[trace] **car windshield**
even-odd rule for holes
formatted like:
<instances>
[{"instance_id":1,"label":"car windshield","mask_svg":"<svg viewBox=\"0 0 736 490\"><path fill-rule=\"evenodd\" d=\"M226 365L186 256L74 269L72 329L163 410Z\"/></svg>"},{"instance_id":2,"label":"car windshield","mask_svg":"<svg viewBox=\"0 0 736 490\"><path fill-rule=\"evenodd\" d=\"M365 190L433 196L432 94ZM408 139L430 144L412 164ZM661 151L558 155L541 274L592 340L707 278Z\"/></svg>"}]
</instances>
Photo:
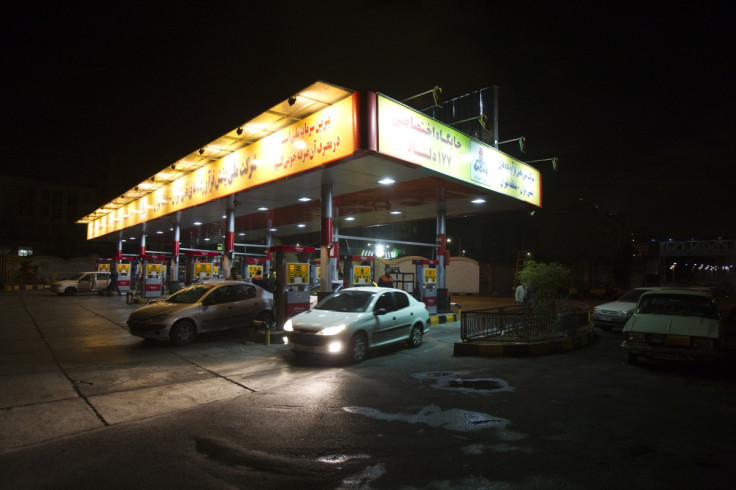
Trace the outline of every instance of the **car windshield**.
<instances>
[{"instance_id":1,"label":"car windshield","mask_svg":"<svg viewBox=\"0 0 736 490\"><path fill-rule=\"evenodd\" d=\"M651 294L642 296L637 309L637 313L644 314L660 314L686 316L697 316L709 318L717 318L718 315L710 298L702 296L679 294Z\"/></svg>"},{"instance_id":2,"label":"car windshield","mask_svg":"<svg viewBox=\"0 0 736 490\"><path fill-rule=\"evenodd\" d=\"M346 312L364 312L369 304L375 293L367 291L340 291L329 296L320 302L314 309Z\"/></svg>"},{"instance_id":3,"label":"car windshield","mask_svg":"<svg viewBox=\"0 0 736 490\"><path fill-rule=\"evenodd\" d=\"M175 303L195 303L201 299L206 294L216 286L212 284L199 284L190 286L175 293L165 299L166 302Z\"/></svg>"},{"instance_id":4,"label":"car windshield","mask_svg":"<svg viewBox=\"0 0 736 490\"><path fill-rule=\"evenodd\" d=\"M637 303L642 294L648 291L645 289L636 289L628 292L619 298L618 301L623 302Z\"/></svg>"}]
</instances>

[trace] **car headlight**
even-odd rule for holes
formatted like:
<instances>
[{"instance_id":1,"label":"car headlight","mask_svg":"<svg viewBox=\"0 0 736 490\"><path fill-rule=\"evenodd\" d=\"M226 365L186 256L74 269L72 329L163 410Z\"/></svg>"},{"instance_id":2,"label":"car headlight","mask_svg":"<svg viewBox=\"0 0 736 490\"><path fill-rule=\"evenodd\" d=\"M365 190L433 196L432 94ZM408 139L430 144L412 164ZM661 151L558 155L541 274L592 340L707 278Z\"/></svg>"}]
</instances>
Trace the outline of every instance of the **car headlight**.
<instances>
[{"instance_id":1,"label":"car headlight","mask_svg":"<svg viewBox=\"0 0 736 490\"><path fill-rule=\"evenodd\" d=\"M289 319L284 323L283 328L284 331L293 332L293 325L291 319Z\"/></svg>"},{"instance_id":2,"label":"car headlight","mask_svg":"<svg viewBox=\"0 0 736 490\"><path fill-rule=\"evenodd\" d=\"M147 321L150 322L157 322L163 320L165 317L166 319L167 314L160 314L156 315L149 317Z\"/></svg>"},{"instance_id":3,"label":"car headlight","mask_svg":"<svg viewBox=\"0 0 736 490\"><path fill-rule=\"evenodd\" d=\"M345 330L346 326L344 324L331 327L326 328L318 332L317 331L317 335L330 336L335 335Z\"/></svg>"},{"instance_id":4,"label":"car headlight","mask_svg":"<svg viewBox=\"0 0 736 490\"><path fill-rule=\"evenodd\" d=\"M714 339L697 337L692 337L692 346L696 348L704 348L711 349L715 348L715 344Z\"/></svg>"}]
</instances>

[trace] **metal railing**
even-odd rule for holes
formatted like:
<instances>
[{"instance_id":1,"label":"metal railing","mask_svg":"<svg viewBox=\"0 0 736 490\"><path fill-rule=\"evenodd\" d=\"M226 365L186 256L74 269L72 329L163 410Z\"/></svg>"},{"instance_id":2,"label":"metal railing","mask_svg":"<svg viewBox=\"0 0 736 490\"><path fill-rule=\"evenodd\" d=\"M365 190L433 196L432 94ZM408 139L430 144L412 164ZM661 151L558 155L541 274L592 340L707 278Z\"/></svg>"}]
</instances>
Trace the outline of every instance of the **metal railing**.
<instances>
[{"instance_id":1,"label":"metal railing","mask_svg":"<svg viewBox=\"0 0 736 490\"><path fill-rule=\"evenodd\" d=\"M590 308L587 304L567 301L557 301L553 313L538 314L518 306L509 306L463 312L461 319L461 340L488 340L516 342L525 342L543 340L564 337L574 333L581 327L590 324Z\"/></svg>"}]
</instances>

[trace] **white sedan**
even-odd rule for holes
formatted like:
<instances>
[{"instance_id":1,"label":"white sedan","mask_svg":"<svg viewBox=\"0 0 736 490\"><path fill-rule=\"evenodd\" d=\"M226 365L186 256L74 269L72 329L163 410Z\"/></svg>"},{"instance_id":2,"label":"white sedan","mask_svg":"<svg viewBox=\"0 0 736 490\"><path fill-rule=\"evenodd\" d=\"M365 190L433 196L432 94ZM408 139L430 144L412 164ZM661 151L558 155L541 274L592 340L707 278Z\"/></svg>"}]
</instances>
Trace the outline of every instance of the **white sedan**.
<instances>
[{"instance_id":1,"label":"white sedan","mask_svg":"<svg viewBox=\"0 0 736 490\"><path fill-rule=\"evenodd\" d=\"M309 353L325 355L342 356L349 362L361 362L369 349L397 342L405 342L411 347L418 347L429 327L429 314L424 303L420 302L404 291L391 288L369 287L344 288L319 302L313 309L301 313L286 321L283 328L285 333L284 342L295 354Z\"/></svg>"}]
</instances>

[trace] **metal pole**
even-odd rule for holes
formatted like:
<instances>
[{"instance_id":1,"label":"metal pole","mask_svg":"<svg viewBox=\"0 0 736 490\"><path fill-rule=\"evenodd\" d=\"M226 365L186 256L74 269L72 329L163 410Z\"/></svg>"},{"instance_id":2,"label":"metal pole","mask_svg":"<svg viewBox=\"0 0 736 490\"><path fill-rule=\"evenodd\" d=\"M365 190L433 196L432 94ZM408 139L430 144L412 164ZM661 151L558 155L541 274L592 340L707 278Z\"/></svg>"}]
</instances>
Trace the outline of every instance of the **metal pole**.
<instances>
[{"instance_id":1,"label":"metal pole","mask_svg":"<svg viewBox=\"0 0 736 490\"><path fill-rule=\"evenodd\" d=\"M499 142L499 126L498 121L499 117L498 104L498 91L499 87L495 85L493 86L494 92L494 136L493 134L494 140L494 148L498 150Z\"/></svg>"}]
</instances>

